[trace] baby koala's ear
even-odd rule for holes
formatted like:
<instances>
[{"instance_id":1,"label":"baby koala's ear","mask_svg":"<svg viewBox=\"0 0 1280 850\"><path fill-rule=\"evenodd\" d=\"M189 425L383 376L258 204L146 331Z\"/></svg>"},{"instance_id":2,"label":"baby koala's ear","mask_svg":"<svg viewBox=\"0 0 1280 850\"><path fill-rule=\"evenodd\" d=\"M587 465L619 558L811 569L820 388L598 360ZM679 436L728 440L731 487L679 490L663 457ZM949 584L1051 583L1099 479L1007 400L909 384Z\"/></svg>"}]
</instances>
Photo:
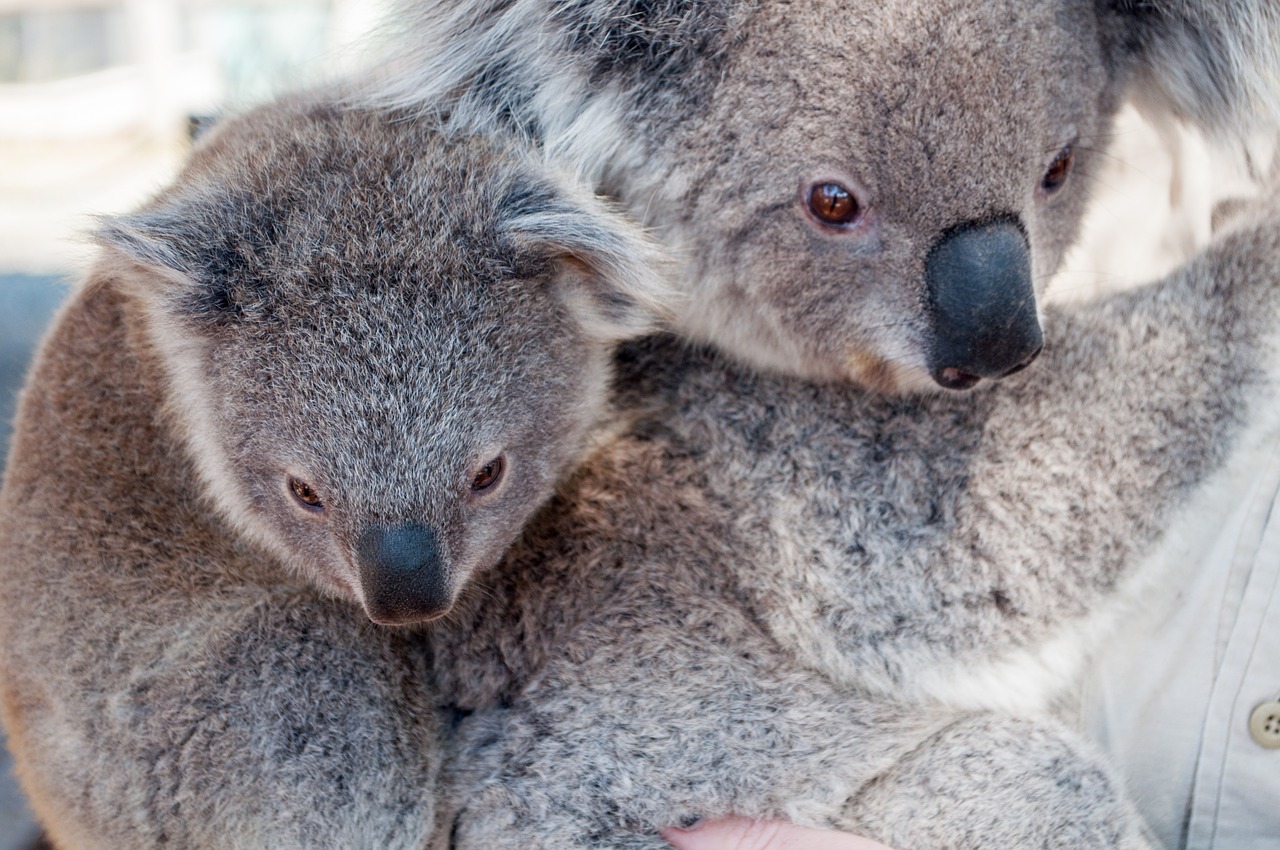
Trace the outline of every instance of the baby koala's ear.
<instances>
[{"instance_id":1,"label":"baby koala's ear","mask_svg":"<svg viewBox=\"0 0 1280 850\"><path fill-rule=\"evenodd\" d=\"M1133 92L1138 105L1148 112L1163 113L1194 124L1212 135L1247 135L1254 131L1272 131L1280 126L1280 3L1275 0L1106 0L1099 8L1109 8L1118 29L1113 35L1113 47L1122 66L1127 65L1137 74Z\"/></svg>"},{"instance_id":2,"label":"baby koala's ear","mask_svg":"<svg viewBox=\"0 0 1280 850\"><path fill-rule=\"evenodd\" d=\"M136 301L150 331L157 339L175 340L190 336L191 319L198 310L191 309L201 300L202 289L198 272L196 222L200 219L182 203L171 199L164 199L134 213L102 219L92 236L102 250L98 266L109 275L115 286Z\"/></svg>"},{"instance_id":3,"label":"baby koala's ear","mask_svg":"<svg viewBox=\"0 0 1280 850\"><path fill-rule=\"evenodd\" d=\"M239 197L192 193L184 196L163 198L132 214L103 219L94 235L121 285L131 294L143 300L155 314L205 325L219 325L239 315L255 298L250 284L261 247L277 238L280 225L266 206Z\"/></svg>"},{"instance_id":4,"label":"baby koala's ear","mask_svg":"<svg viewBox=\"0 0 1280 850\"><path fill-rule=\"evenodd\" d=\"M127 272L141 270L168 282L175 284L188 284L195 275L194 260L191 249L197 237L192 228L194 217L180 202L165 202L128 215L102 218L92 235L95 242L104 249L124 278L132 282L139 276Z\"/></svg>"},{"instance_id":5,"label":"baby koala's ear","mask_svg":"<svg viewBox=\"0 0 1280 850\"><path fill-rule=\"evenodd\" d=\"M504 219L505 234L523 251L552 264L555 273L551 285L578 316L585 331L593 337L610 342L632 339L658 330L671 320L683 297L669 280L676 265L669 260L661 246L617 205L582 189L559 186L513 193L504 205L509 214Z\"/></svg>"}]
</instances>

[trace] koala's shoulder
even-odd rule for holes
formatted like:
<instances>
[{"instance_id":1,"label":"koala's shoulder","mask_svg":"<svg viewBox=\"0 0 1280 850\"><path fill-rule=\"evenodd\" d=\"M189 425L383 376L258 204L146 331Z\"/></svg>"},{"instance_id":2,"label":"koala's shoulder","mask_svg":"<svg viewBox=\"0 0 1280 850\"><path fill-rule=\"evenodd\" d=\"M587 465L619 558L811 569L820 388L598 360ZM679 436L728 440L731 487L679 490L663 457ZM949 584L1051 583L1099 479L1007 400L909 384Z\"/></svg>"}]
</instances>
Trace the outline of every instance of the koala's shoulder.
<instances>
[{"instance_id":1,"label":"koala's shoulder","mask_svg":"<svg viewBox=\"0 0 1280 850\"><path fill-rule=\"evenodd\" d=\"M125 436L145 427L145 411L152 401L146 385L149 370L139 360L134 329L129 319L130 301L115 285L111 273L101 273L74 294L62 308L51 331L44 339L22 394L9 471L10 487L18 486L27 475L46 475L50 469L77 468L87 470L98 459L93 448L98 430L125 423L132 426ZM139 403L146 398L146 408Z\"/></svg>"},{"instance_id":2,"label":"koala's shoulder","mask_svg":"<svg viewBox=\"0 0 1280 850\"><path fill-rule=\"evenodd\" d=\"M161 365L143 337L136 304L121 288L107 263L65 304L40 349L21 397L0 504L0 548L8 554L7 569L31 573L32 585L8 580L4 586L30 592L47 582L63 582L58 594L79 583L82 592L102 581L106 587L129 583L124 576L109 574L125 563L145 563L182 556L173 549L179 539L189 556L199 550L202 562L228 557L199 494L198 476L174 432L170 419L181 412L166 409L160 389ZM175 574L181 582L192 576Z\"/></svg>"}]
</instances>

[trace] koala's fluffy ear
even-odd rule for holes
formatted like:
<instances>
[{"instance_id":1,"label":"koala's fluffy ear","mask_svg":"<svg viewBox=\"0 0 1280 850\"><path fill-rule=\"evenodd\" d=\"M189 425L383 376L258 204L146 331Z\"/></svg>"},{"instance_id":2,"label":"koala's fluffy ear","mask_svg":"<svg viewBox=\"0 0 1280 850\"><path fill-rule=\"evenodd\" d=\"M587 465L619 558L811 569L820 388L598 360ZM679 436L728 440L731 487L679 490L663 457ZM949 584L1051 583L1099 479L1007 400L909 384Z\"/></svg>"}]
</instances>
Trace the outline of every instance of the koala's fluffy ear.
<instances>
[{"instance_id":1,"label":"koala's fluffy ear","mask_svg":"<svg viewBox=\"0 0 1280 850\"><path fill-rule=\"evenodd\" d=\"M186 197L165 199L133 214L103 220L93 237L106 250L121 282L133 295L143 298L154 310L189 321L218 324L237 314L254 296L243 284L260 248L278 237L279 223L265 205L253 203L250 199L227 196L208 197L195 193Z\"/></svg>"},{"instance_id":2,"label":"koala's fluffy ear","mask_svg":"<svg viewBox=\"0 0 1280 850\"><path fill-rule=\"evenodd\" d=\"M1129 67L1136 77L1132 90L1139 106L1151 114L1171 114L1215 135L1244 135L1256 130L1270 130L1280 127L1280 4L1275 0L1101 0L1103 9L1108 9L1117 28L1114 39L1120 65Z\"/></svg>"},{"instance_id":3,"label":"koala's fluffy ear","mask_svg":"<svg viewBox=\"0 0 1280 850\"><path fill-rule=\"evenodd\" d=\"M676 311L682 295L669 281L672 265L661 249L621 208L580 188L547 187L511 193L504 205L510 214L504 220L505 233L522 251L553 264L555 271L552 285L578 315L586 331L597 338L613 342L631 339L659 329Z\"/></svg>"},{"instance_id":4,"label":"koala's fluffy ear","mask_svg":"<svg viewBox=\"0 0 1280 850\"><path fill-rule=\"evenodd\" d=\"M170 280L183 280L194 276L193 259L188 249L195 238L188 223L192 217L182 215L181 205L167 205L158 209L151 209L123 216L102 218L93 234L94 240L111 254L116 261L143 267Z\"/></svg>"}]
</instances>

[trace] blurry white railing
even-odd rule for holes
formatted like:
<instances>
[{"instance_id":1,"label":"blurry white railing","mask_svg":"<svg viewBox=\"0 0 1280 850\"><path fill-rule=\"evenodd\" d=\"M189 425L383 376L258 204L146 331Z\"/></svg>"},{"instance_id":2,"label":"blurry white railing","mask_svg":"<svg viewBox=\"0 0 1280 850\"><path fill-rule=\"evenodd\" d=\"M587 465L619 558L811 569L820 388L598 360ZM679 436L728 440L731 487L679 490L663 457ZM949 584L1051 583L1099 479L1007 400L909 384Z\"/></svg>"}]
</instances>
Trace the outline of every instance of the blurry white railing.
<instances>
[{"instance_id":1,"label":"blurry white railing","mask_svg":"<svg viewBox=\"0 0 1280 850\"><path fill-rule=\"evenodd\" d=\"M285 88L311 84L359 64L361 39L379 20L386 0L0 0L0 271L61 272L79 266L88 249L75 235L88 227L90 214L118 212L135 205L168 179L185 151L188 118L253 103Z\"/></svg>"}]
</instances>

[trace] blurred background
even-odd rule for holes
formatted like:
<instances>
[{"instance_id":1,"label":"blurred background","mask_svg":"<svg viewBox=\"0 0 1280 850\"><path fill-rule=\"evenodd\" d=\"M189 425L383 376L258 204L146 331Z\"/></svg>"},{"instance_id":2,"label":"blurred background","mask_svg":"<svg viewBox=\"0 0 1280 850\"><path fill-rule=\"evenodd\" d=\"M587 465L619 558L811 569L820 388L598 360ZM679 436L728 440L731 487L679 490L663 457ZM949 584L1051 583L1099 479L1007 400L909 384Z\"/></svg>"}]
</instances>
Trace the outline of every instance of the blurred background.
<instances>
[{"instance_id":1,"label":"blurred background","mask_svg":"<svg viewBox=\"0 0 1280 850\"><path fill-rule=\"evenodd\" d=\"M191 121L248 106L289 88L313 84L354 69L379 54L378 28L387 0L0 0L0 466L7 443L15 396L32 350L55 308L84 270L93 251L83 236L96 215L124 212L141 202L169 179L187 151ZM1154 128L1128 109L1123 115L1106 156L1108 168L1091 188L1098 199L1079 246L1052 285L1053 298L1080 298L1159 276L1203 245L1210 236L1215 208L1258 191L1258 162L1270 163L1269 141L1256 150L1213 150L1202 138L1177 127ZM9 773L9 759L0 745L0 850L30 850L40 836Z\"/></svg>"}]
</instances>

